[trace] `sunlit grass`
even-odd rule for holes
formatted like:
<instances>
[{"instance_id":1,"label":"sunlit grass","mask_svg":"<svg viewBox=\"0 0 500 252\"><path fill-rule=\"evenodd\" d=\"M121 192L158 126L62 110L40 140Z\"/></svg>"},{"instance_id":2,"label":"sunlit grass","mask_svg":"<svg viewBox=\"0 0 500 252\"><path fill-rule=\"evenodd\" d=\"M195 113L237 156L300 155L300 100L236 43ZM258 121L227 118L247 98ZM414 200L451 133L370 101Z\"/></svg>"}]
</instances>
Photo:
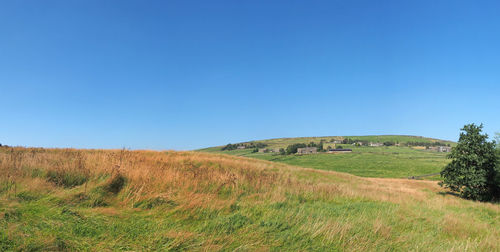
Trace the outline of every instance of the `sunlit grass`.
<instances>
[{"instance_id":1,"label":"sunlit grass","mask_svg":"<svg viewBox=\"0 0 500 252\"><path fill-rule=\"evenodd\" d=\"M53 150L0 148L0 250L252 250L412 250L433 251L454 250L458 251L471 250L495 251L500 249L500 207L496 204L466 201L448 194L433 181L419 181L398 179L364 178L342 173L291 166L284 164L239 157L195 152L170 152L103 150ZM85 174L85 183L68 186L54 182L47 174L53 170L69 174Z\"/></svg>"}]
</instances>

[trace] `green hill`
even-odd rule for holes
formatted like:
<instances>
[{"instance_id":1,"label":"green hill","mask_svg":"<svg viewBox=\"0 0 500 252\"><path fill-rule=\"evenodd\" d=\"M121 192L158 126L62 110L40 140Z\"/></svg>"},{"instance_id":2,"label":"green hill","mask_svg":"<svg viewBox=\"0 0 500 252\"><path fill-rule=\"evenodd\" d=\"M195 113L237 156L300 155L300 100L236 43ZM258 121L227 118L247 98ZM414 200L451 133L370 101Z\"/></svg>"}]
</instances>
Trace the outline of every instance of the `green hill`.
<instances>
[{"instance_id":1,"label":"green hill","mask_svg":"<svg viewBox=\"0 0 500 252\"><path fill-rule=\"evenodd\" d=\"M260 251L447 251L498 251L500 247L500 207L496 204L466 201L449 194L432 181L421 181L401 179L364 178L342 173L309 169L278 163L233 156L198 152L172 152L95 150L0 148L0 251L75 251L79 250L102 251L120 250L133 251L227 251L231 250Z\"/></svg>"},{"instance_id":2,"label":"green hill","mask_svg":"<svg viewBox=\"0 0 500 252\"><path fill-rule=\"evenodd\" d=\"M286 148L289 144L306 143L324 141L324 148L331 146L332 148L340 146L352 149L352 153L338 154L329 154L321 153L309 155L280 155L277 153L254 153L252 149L241 149L226 151L221 150L225 146L206 148L198 151L214 153L222 153L232 155L249 157L311 168L351 173L358 176L369 177L402 178L413 176L436 173L442 170L444 166L448 163L445 153L428 150L422 147L414 146L404 146L410 143L442 143L453 147L456 143L450 141L414 136L392 135L382 135L380 136L350 136L340 137L336 136L320 137L284 138L244 142L247 143L260 143L268 145L264 148ZM347 138L357 141L366 141L376 143L390 142L397 143L401 146L383 146L379 147L359 146L354 146L351 144L332 144L331 140L341 140ZM439 176L427 177L427 179L439 179Z\"/></svg>"},{"instance_id":3,"label":"green hill","mask_svg":"<svg viewBox=\"0 0 500 252\"><path fill-rule=\"evenodd\" d=\"M448 140L443 140L418 136L400 135L368 135L366 136L333 136L311 137L282 138L269 139L265 140L259 140L244 142L240 143L255 143L257 142L267 144L271 148L284 148L290 144L315 142L318 143L323 139L327 144L331 139L337 140L341 140L347 138L364 141L377 142L381 143L389 141L396 142L403 144L410 142L422 142L427 143L440 142L452 145L456 143ZM224 146L217 146L201 149L199 151L212 152L218 152Z\"/></svg>"}]
</instances>

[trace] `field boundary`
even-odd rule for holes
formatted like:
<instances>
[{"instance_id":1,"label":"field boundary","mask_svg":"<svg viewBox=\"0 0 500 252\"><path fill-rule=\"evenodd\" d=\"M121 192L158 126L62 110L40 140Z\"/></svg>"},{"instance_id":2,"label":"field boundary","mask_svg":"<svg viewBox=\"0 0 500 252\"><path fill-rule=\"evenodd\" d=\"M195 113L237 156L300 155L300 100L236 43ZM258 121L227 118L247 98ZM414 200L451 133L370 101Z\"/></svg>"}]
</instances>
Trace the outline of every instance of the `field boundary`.
<instances>
[{"instance_id":1,"label":"field boundary","mask_svg":"<svg viewBox=\"0 0 500 252\"><path fill-rule=\"evenodd\" d=\"M427 174L416 176L411 176L407 178L409 179L419 179L424 177L428 177L438 175L440 175L440 172L436 172L438 173Z\"/></svg>"}]
</instances>

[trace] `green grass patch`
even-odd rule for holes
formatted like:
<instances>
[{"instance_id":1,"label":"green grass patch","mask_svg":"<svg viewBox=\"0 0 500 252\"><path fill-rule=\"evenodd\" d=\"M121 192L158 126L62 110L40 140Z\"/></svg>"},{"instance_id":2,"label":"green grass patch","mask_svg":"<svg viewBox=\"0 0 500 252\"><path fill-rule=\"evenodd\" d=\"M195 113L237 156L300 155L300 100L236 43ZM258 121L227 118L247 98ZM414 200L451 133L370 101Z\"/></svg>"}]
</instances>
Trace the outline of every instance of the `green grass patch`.
<instances>
[{"instance_id":1,"label":"green grass patch","mask_svg":"<svg viewBox=\"0 0 500 252\"><path fill-rule=\"evenodd\" d=\"M448 164L449 160L446 159L446 153L433 152L426 150L420 150L407 147L357 147L349 146L353 149L352 153L333 154L323 153L304 155L282 155L271 153L253 153L249 150L226 151L222 153L283 163L302 167L333 171L344 172L363 177L399 178L404 178L439 172ZM440 176L425 177L425 179L436 180L440 180Z\"/></svg>"}]
</instances>

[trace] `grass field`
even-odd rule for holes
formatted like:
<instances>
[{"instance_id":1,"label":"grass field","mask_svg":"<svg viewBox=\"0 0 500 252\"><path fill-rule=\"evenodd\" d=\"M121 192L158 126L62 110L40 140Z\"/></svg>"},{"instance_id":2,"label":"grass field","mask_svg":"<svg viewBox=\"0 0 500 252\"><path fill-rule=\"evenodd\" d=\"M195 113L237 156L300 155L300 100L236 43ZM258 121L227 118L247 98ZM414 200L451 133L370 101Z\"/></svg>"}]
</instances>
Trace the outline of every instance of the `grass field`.
<instances>
[{"instance_id":1,"label":"grass field","mask_svg":"<svg viewBox=\"0 0 500 252\"><path fill-rule=\"evenodd\" d=\"M310 155L287 155L283 156L275 153L253 153L249 149L226 151L221 151L221 147L213 147L200 150L205 152L218 153L255 158L265 160L284 163L304 167L326 170L345 172L358 176L369 177L392 178L406 178L410 176L415 176L440 172L449 161L446 158L446 153L441 153L420 149L400 146L380 147L358 147L349 145L339 144L345 148L349 148L353 149L353 153L335 154L328 154L322 153ZM405 143L409 141L416 142L430 142L437 141L444 142L446 141L421 137L407 136L352 136L348 138L377 142L393 141L394 142ZM269 148L282 148L295 143L307 143L313 141L317 142L321 140L340 139L339 137L317 137L313 138L291 138L264 140L258 142L269 144ZM439 180L440 176L426 177L426 179ZM451 145L456 145L453 142L445 142ZM325 147L333 144L326 143Z\"/></svg>"},{"instance_id":2,"label":"grass field","mask_svg":"<svg viewBox=\"0 0 500 252\"><path fill-rule=\"evenodd\" d=\"M303 167L351 173L358 176L369 177L392 178L406 178L410 176L429 174L435 173L441 171L448 162L444 153L439 153L415 150L409 148L395 147L384 147L368 148L353 148L353 153L337 154L325 154L325 153L310 155L273 155L257 153L240 154L244 156L289 164ZM427 179L439 179L439 176L434 176Z\"/></svg>"},{"instance_id":3,"label":"grass field","mask_svg":"<svg viewBox=\"0 0 500 252\"><path fill-rule=\"evenodd\" d=\"M44 250L230 250L355 250L359 251L388 250L405 251L409 250L430 251L498 251L500 247L500 206L496 204L466 201L447 193L434 182L397 179L365 178L342 173L304 168L278 163L233 156L198 152L162 152L142 151L25 149L0 148L0 251L19 250L31 251Z\"/></svg>"}]
</instances>

